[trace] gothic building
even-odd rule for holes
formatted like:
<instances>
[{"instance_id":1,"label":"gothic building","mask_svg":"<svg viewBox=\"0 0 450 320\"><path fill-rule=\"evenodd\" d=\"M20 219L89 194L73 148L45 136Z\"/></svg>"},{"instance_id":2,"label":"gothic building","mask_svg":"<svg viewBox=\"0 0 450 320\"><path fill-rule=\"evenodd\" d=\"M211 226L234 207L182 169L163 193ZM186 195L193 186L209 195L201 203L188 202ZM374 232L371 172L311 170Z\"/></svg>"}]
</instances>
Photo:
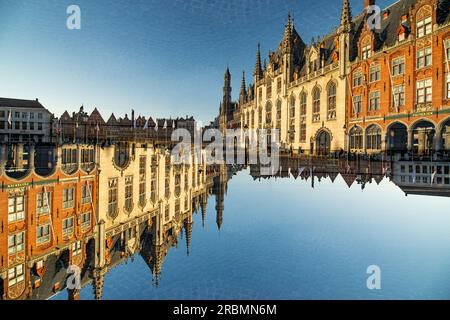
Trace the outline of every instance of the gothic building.
<instances>
[{"instance_id":1,"label":"gothic building","mask_svg":"<svg viewBox=\"0 0 450 320\"><path fill-rule=\"evenodd\" d=\"M417 154L450 149L449 141L450 109L448 102L450 95L449 59L450 55L449 0L400 0L384 9L378 15L369 7L376 4L375 0L364 0L364 11L353 17L349 0L343 0L339 26L333 31L306 44L296 30L293 19L289 15L282 39L275 51L269 51L268 59L262 63L259 44L257 53L252 85L246 87L244 76L241 86L240 96L232 118L222 117L226 127L240 124L240 128L279 129L281 146L295 151L321 155L340 150L371 153L387 150L408 150Z\"/></svg>"},{"instance_id":2,"label":"gothic building","mask_svg":"<svg viewBox=\"0 0 450 320\"><path fill-rule=\"evenodd\" d=\"M83 145L61 147L56 149L48 148L29 149L29 160L18 169L10 166L5 157L9 154L4 150L7 146L2 144L0 152L0 180L2 187L0 194L0 222L2 226L0 233L0 299L45 299L65 286L66 272L68 265L77 266L81 271L81 277L85 280L87 269L92 257L94 228L97 198L97 168L94 160L92 147Z\"/></svg>"},{"instance_id":3,"label":"gothic building","mask_svg":"<svg viewBox=\"0 0 450 320\"><path fill-rule=\"evenodd\" d=\"M219 127L222 131L229 128L235 128L236 126L234 119L234 113L237 107L237 103L232 101L231 75L228 67L224 76L223 98L220 107L220 111L218 119L218 123Z\"/></svg>"}]
</instances>

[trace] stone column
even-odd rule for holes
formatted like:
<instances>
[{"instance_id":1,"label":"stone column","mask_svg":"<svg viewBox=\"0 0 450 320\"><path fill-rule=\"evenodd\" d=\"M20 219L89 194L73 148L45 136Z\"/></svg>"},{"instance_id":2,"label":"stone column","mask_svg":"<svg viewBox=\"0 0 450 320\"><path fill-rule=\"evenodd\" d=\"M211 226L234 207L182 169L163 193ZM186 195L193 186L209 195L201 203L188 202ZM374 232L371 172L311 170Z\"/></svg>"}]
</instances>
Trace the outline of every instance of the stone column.
<instances>
[{"instance_id":1,"label":"stone column","mask_svg":"<svg viewBox=\"0 0 450 320\"><path fill-rule=\"evenodd\" d=\"M433 145L436 152L440 152L442 149L442 128L438 128L440 127L436 128L435 133L433 140Z\"/></svg>"},{"instance_id":2,"label":"stone column","mask_svg":"<svg viewBox=\"0 0 450 320\"><path fill-rule=\"evenodd\" d=\"M35 149L34 145L30 145L29 154L29 159L28 163L29 169L30 171L34 171L35 167Z\"/></svg>"},{"instance_id":3,"label":"stone column","mask_svg":"<svg viewBox=\"0 0 450 320\"><path fill-rule=\"evenodd\" d=\"M408 134L407 139L408 137L407 142L407 148L408 152L411 152L413 148L413 131L412 129L408 129L407 136Z\"/></svg>"}]
</instances>

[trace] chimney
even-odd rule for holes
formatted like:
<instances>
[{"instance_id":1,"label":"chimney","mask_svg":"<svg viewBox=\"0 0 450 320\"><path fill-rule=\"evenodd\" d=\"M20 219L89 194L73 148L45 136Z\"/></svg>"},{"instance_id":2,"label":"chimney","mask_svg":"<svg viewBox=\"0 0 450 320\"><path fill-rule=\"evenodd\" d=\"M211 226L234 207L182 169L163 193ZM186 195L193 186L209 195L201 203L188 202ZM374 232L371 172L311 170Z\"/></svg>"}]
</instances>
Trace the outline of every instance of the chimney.
<instances>
[{"instance_id":1,"label":"chimney","mask_svg":"<svg viewBox=\"0 0 450 320\"><path fill-rule=\"evenodd\" d=\"M364 9L365 9L369 6L375 5L375 0L364 0Z\"/></svg>"}]
</instances>

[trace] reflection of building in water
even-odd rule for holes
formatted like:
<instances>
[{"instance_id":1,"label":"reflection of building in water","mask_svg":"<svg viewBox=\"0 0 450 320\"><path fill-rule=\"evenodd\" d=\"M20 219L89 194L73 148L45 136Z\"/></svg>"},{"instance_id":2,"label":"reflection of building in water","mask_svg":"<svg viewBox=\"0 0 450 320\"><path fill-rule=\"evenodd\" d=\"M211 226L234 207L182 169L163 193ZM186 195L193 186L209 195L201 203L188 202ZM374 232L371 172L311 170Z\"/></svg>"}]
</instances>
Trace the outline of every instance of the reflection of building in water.
<instances>
[{"instance_id":1,"label":"reflection of building in water","mask_svg":"<svg viewBox=\"0 0 450 320\"><path fill-rule=\"evenodd\" d=\"M216 168L218 168L218 175L214 177L214 181L213 194L215 195L216 203L215 210L216 208L216 223L219 230L220 230L223 223L224 204L225 196L227 192L229 176L229 167L225 165L220 165Z\"/></svg>"},{"instance_id":2,"label":"reflection of building in water","mask_svg":"<svg viewBox=\"0 0 450 320\"><path fill-rule=\"evenodd\" d=\"M119 250L122 257L129 256L140 250L140 237L144 228L150 229L151 246L155 246L157 254L153 256L147 252L143 254L152 258L145 260L151 265L154 276L158 279L160 266L157 257L165 256L169 247L177 241L179 232L185 227L188 231L188 239L190 239L193 206L200 200L196 199L206 193L207 171L205 166L192 163L188 165L172 165L170 152L134 144L122 143L101 150L99 160L99 167L101 171L99 175L99 209L98 244L99 258L96 264L97 270L104 270L114 261L112 253Z\"/></svg>"},{"instance_id":3,"label":"reflection of building in water","mask_svg":"<svg viewBox=\"0 0 450 320\"><path fill-rule=\"evenodd\" d=\"M288 157L280 157L280 163L279 170L274 170L275 174L271 175L261 175L261 165L250 165L250 175L256 180L264 179L291 178L309 181L314 189L315 181L319 182L323 179L329 178L333 183L340 174L343 179L349 188L355 183L360 184L362 189L369 183L374 181L378 184L383 180L389 167L388 163L378 162L373 162L368 160L350 161L339 159L301 158L296 157L292 158Z\"/></svg>"},{"instance_id":4,"label":"reflection of building in water","mask_svg":"<svg viewBox=\"0 0 450 320\"><path fill-rule=\"evenodd\" d=\"M406 195L425 195L450 197L450 162L417 161L396 161L392 168L392 181L404 191Z\"/></svg>"},{"instance_id":5,"label":"reflection of building in water","mask_svg":"<svg viewBox=\"0 0 450 320\"><path fill-rule=\"evenodd\" d=\"M65 285L66 271L69 264L80 267L82 279L86 280L87 271L93 257L93 229L95 221L95 211L97 180L92 147L78 145L64 147L56 149L28 147L27 164L16 168L7 166L10 153L4 145L1 149L1 157L0 179L3 187L0 193L0 218L2 227L0 234L0 253L1 257L0 268L0 294L3 299L46 298L58 291ZM23 159L16 159L12 163L23 163ZM20 145L12 148L23 149Z\"/></svg>"},{"instance_id":6,"label":"reflection of building in water","mask_svg":"<svg viewBox=\"0 0 450 320\"><path fill-rule=\"evenodd\" d=\"M29 155L27 160L13 158L11 163L22 163L21 167L7 166L10 153L7 148L25 148L21 146L1 147L1 175L2 189L0 195L1 216L0 249L1 260L0 269L0 298L5 299L46 299L67 287L70 266L76 266L80 269L81 287L92 282L95 298L100 299L103 294L104 277L108 271L139 253L149 266L155 284L159 284L163 262L170 248L178 245L179 238L185 237L187 255L189 255L194 213L201 212L203 223L206 217L207 198L214 190L220 211L216 220L223 219L223 200L228 176L225 167L200 165L196 162L185 165L173 165L169 151L132 143L123 143L101 149L83 145L66 145L62 147L28 147ZM79 299L79 289L68 290L69 299Z\"/></svg>"}]
</instances>

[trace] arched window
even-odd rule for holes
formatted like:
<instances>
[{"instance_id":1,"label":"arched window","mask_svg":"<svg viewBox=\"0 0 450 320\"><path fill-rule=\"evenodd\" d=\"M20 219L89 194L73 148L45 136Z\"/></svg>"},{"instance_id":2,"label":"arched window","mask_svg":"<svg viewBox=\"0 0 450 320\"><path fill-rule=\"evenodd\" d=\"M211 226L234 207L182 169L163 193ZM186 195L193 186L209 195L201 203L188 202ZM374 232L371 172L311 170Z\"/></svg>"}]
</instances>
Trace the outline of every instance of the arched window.
<instances>
[{"instance_id":1,"label":"arched window","mask_svg":"<svg viewBox=\"0 0 450 320\"><path fill-rule=\"evenodd\" d=\"M416 37L419 38L423 37L432 33L432 13L433 9L428 5L426 5L421 8L418 11L416 15Z\"/></svg>"},{"instance_id":2,"label":"arched window","mask_svg":"<svg viewBox=\"0 0 450 320\"><path fill-rule=\"evenodd\" d=\"M361 41L361 58L364 60L370 58L372 55L372 49L371 38L368 36Z\"/></svg>"},{"instance_id":3,"label":"arched window","mask_svg":"<svg viewBox=\"0 0 450 320\"><path fill-rule=\"evenodd\" d=\"M258 124L259 128L262 128L263 124L262 122L263 116L263 112L261 107L260 106L258 113Z\"/></svg>"},{"instance_id":4,"label":"arched window","mask_svg":"<svg viewBox=\"0 0 450 320\"><path fill-rule=\"evenodd\" d=\"M307 104L307 93L303 92L302 92L300 96L300 123L299 127L300 129L299 136L301 144L306 142L306 124Z\"/></svg>"},{"instance_id":5,"label":"arched window","mask_svg":"<svg viewBox=\"0 0 450 320\"><path fill-rule=\"evenodd\" d=\"M266 106L266 125L271 126L272 124L272 105L269 101Z\"/></svg>"},{"instance_id":6,"label":"arched window","mask_svg":"<svg viewBox=\"0 0 450 320\"><path fill-rule=\"evenodd\" d=\"M115 145L115 149L114 160L116 166L122 169L126 168L128 166L130 158L130 146L126 143L119 143Z\"/></svg>"},{"instance_id":7,"label":"arched window","mask_svg":"<svg viewBox=\"0 0 450 320\"><path fill-rule=\"evenodd\" d=\"M354 150L357 149L363 149L363 132L361 128L359 127L353 127L350 132L350 149Z\"/></svg>"},{"instance_id":8,"label":"arched window","mask_svg":"<svg viewBox=\"0 0 450 320\"><path fill-rule=\"evenodd\" d=\"M281 129L281 119L282 107L282 103L279 99L277 102L276 109L276 128Z\"/></svg>"},{"instance_id":9,"label":"arched window","mask_svg":"<svg viewBox=\"0 0 450 320\"><path fill-rule=\"evenodd\" d=\"M315 88L313 91L313 122L319 122L320 120L320 95L321 93L319 88Z\"/></svg>"},{"instance_id":10,"label":"arched window","mask_svg":"<svg viewBox=\"0 0 450 320\"><path fill-rule=\"evenodd\" d=\"M327 116L328 120L331 120L336 119L336 85L333 81L328 87L328 92L327 90L328 98L328 109Z\"/></svg>"},{"instance_id":11,"label":"arched window","mask_svg":"<svg viewBox=\"0 0 450 320\"><path fill-rule=\"evenodd\" d=\"M300 116L306 116L307 110L307 94L305 93L301 93L300 98Z\"/></svg>"},{"instance_id":12,"label":"arched window","mask_svg":"<svg viewBox=\"0 0 450 320\"><path fill-rule=\"evenodd\" d=\"M289 139L292 143L294 141L295 137L295 110L296 112L295 105L296 101L294 96L293 95L290 99L290 101L289 106L290 104L289 111Z\"/></svg>"},{"instance_id":13,"label":"arched window","mask_svg":"<svg viewBox=\"0 0 450 320\"><path fill-rule=\"evenodd\" d=\"M372 125L366 129L366 148L372 150L381 150L381 128L376 125Z\"/></svg>"}]
</instances>

